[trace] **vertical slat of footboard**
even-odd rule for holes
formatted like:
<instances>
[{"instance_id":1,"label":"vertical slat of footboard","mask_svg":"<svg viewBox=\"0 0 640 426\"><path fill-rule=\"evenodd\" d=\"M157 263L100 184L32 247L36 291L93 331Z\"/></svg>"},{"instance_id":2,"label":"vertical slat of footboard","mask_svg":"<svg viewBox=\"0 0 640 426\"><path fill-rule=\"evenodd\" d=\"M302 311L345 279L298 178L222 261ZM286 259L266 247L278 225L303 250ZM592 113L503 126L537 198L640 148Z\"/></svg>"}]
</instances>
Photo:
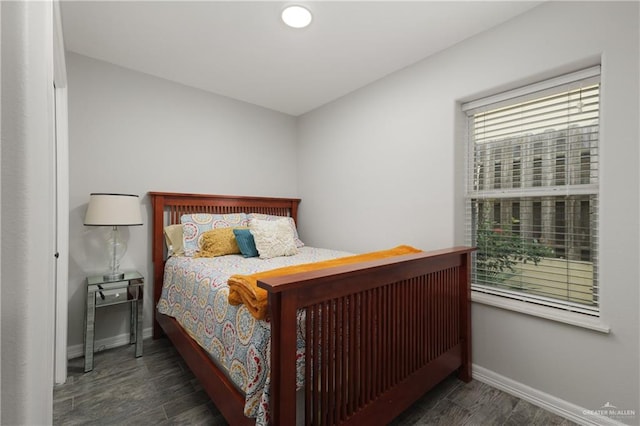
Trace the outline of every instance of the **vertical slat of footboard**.
<instances>
[{"instance_id":1,"label":"vertical slat of footboard","mask_svg":"<svg viewBox=\"0 0 640 426\"><path fill-rule=\"evenodd\" d=\"M392 369L387 367L392 363L391 356L393 346L392 337L393 334L392 329L393 325L392 318L392 306L383 300L383 311L385 318L386 327L385 328L385 336L386 344L382 351L385 356L385 361L383 370L384 380L385 378L381 391L388 388L392 381L391 375L392 373ZM391 298L391 286L384 286L385 294L385 299L387 300Z\"/></svg>"},{"instance_id":2,"label":"vertical slat of footboard","mask_svg":"<svg viewBox=\"0 0 640 426\"><path fill-rule=\"evenodd\" d=\"M305 367L311 366L314 353L317 343L313 331L313 320L315 315L313 307L305 309L305 334L306 338L310 343L310 345L306 347L305 354ZM305 412L305 425L309 425L313 423L311 417L314 411L312 391L314 387L312 380L313 375L310 368L305 368L305 383L308 384L305 388L305 407L309 407Z\"/></svg>"},{"instance_id":3,"label":"vertical slat of footboard","mask_svg":"<svg viewBox=\"0 0 640 426\"><path fill-rule=\"evenodd\" d=\"M338 299L336 303L336 319L337 317L335 339L336 349L336 368L335 375L337 384L336 387L336 404L334 412L334 416L332 421L334 424L338 423L342 414L343 394L342 386L344 375L344 363L343 365L344 357L340 355L343 353L343 341L344 325L343 321L344 303L344 299Z\"/></svg>"},{"instance_id":4,"label":"vertical slat of footboard","mask_svg":"<svg viewBox=\"0 0 640 426\"><path fill-rule=\"evenodd\" d=\"M376 337L375 347L378 348L384 347L384 329L385 325L381 307L382 294L384 290L381 288L376 288L375 308L376 312L377 327L379 331ZM374 354L374 367L379 373L374 376L374 394L381 392L383 379L381 372L382 372L382 353L377 349Z\"/></svg>"},{"instance_id":5,"label":"vertical slat of footboard","mask_svg":"<svg viewBox=\"0 0 640 426\"><path fill-rule=\"evenodd\" d=\"M363 374L362 397L363 404L367 404L371 401L372 397L371 391L372 375L367 373L372 372L371 355L373 333L362 333L362 361L361 370ZM361 329L369 327L373 323L372 318L372 312L371 305L373 297L372 294L372 290L363 292L362 297L362 322Z\"/></svg>"},{"instance_id":6,"label":"vertical slat of footboard","mask_svg":"<svg viewBox=\"0 0 640 426\"><path fill-rule=\"evenodd\" d=\"M329 413L328 401L329 397L329 382L328 369L332 362L331 358L330 360L328 339L329 333L329 327L328 320L330 315L329 308L329 302L322 303L322 312L321 316L322 320L321 324L322 338L320 345L321 351L321 355L320 359L324 361L321 362L321 386L320 386L322 398L321 404L322 408L321 412L322 414L322 424L328 424L328 420L327 417Z\"/></svg>"},{"instance_id":7,"label":"vertical slat of footboard","mask_svg":"<svg viewBox=\"0 0 640 426\"><path fill-rule=\"evenodd\" d=\"M396 381L396 369L398 364L396 358L397 354L397 350L394 349L398 346L397 335L397 321L396 316L397 312L397 308L396 304L398 295L395 286L389 286L390 290L390 297L388 301L390 313L390 347L387 349L390 356L389 363L386 367L390 370L389 377L389 386L392 386Z\"/></svg>"},{"instance_id":8,"label":"vertical slat of footboard","mask_svg":"<svg viewBox=\"0 0 640 426\"><path fill-rule=\"evenodd\" d=\"M318 362L323 359L321 343L322 342L321 333L322 309L322 305L318 304L311 307L312 311L313 328L313 340L308 340L313 346L313 357L311 358L309 366L305 366L305 370L309 370L311 374L311 391L312 404L310 416L311 420L310 425L321 424L321 418L319 416L322 410L321 403L322 392L321 394L322 362Z\"/></svg>"},{"instance_id":9,"label":"vertical slat of footboard","mask_svg":"<svg viewBox=\"0 0 640 426\"><path fill-rule=\"evenodd\" d=\"M342 299L342 333L341 337L342 343L341 347L342 351L341 355L342 361L342 374L340 383L341 395L340 414L340 418L346 418L348 411L348 403L347 403L349 395L347 384L349 383L347 379L349 372L348 354L349 348L349 335L348 322L349 316L348 303L348 299Z\"/></svg>"}]
</instances>

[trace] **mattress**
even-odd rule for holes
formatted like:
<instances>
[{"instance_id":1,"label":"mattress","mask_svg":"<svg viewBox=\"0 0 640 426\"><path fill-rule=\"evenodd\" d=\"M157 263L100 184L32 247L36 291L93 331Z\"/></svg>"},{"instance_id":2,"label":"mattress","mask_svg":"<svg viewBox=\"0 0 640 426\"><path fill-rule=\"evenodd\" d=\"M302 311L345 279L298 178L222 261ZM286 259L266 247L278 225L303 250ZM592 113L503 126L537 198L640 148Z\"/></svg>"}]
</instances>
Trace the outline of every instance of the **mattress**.
<instances>
[{"instance_id":1,"label":"mattress","mask_svg":"<svg viewBox=\"0 0 640 426\"><path fill-rule=\"evenodd\" d=\"M250 274L291 265L315 262L349 255L352 253L304 246L296 255L269 259L245 258L240 255L230 255L212 258L171 257L166 261L162 294L157 306L159 312L172 317L189 333L194 340L210 354L216 363L224 369L231 380L245 395L244 415L256 418L256 425L268 424L268 410L270 351L270 322L253 318L244 305L235 306L229 305L227 279L234 274ZM304 327L298 327L298 348L297 389L303 386L304 336L300 335Z\"/></svg>"}]
</instances>

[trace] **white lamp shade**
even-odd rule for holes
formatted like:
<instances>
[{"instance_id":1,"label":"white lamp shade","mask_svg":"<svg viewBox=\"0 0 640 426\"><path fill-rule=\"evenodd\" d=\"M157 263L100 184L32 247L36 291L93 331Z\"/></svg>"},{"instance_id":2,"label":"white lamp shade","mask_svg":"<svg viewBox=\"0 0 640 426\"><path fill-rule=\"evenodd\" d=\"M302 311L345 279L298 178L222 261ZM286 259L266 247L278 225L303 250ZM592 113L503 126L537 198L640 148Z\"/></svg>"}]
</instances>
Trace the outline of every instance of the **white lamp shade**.
<instances>
[{"instance_id":1,"label":"white lamp shade","mask_svg":"<svg viewBox=\"0 0 640 426\"><path fill-rule=\"evenodd\" d=\"M98 193L91 193L89 203L84 222L84 225L91 226L129 226L142 225L142 220L138 195L126 194Z\"/></svg>"}]
</instances>

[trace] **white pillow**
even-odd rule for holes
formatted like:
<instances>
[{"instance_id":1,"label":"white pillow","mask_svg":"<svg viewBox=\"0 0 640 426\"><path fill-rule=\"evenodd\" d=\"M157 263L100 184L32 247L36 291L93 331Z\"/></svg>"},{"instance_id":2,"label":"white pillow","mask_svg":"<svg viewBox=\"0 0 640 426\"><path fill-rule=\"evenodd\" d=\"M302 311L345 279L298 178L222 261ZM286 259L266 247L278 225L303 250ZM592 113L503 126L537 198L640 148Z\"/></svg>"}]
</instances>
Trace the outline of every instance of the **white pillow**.
<instances>
[{"instance_id":1,"label":"white pillow","mask_svg":"<svg viewBox=\"0 0 640 426\"><path fill-rule=\"evenodd\" d=\"M249 229L254 238L259 257L265 259L282 256L290 256L298 253L293 231L287 219L283 218L282 220L267 220L251 219L249 222Z\"/></svg>"},{"instance_id":2,"label":"white pillow","mask_svg":"<svg viewBox=\"0 0 640 426\"><path fill-rule=\"evenodd\" d=\"M276 220L280 220L284 219L288 221L289 225L292 227L294 235L294 239L298 248L303 247L304 243L300 240L294 220L290 217L281 216L265 214L261 213L249 213L247 216L249 221L252 219L267 220L271 221Z\"/></svg>"}]
</instances>

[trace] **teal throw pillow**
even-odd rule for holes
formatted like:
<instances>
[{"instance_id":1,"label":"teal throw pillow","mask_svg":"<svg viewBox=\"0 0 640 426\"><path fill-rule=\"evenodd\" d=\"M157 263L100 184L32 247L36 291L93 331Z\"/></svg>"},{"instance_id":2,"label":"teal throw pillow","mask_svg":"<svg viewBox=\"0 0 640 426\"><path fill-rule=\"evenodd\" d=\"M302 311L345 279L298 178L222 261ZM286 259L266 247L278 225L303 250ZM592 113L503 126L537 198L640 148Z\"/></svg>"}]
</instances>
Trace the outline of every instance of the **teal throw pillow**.
<instances>
[{"instance_id":1,"label":"teal throw pillow","mask_svg":"<svg viewBox=\"0 0 640 426\"><path fill-rule=\"evenodd\" d=\"M246 258L253 257L257 257L259 254L255 244L254 238L249 229L234 229L233 232L235 236L237 245L240 250L241 254Z\"/></svg>"}]
</instances>

